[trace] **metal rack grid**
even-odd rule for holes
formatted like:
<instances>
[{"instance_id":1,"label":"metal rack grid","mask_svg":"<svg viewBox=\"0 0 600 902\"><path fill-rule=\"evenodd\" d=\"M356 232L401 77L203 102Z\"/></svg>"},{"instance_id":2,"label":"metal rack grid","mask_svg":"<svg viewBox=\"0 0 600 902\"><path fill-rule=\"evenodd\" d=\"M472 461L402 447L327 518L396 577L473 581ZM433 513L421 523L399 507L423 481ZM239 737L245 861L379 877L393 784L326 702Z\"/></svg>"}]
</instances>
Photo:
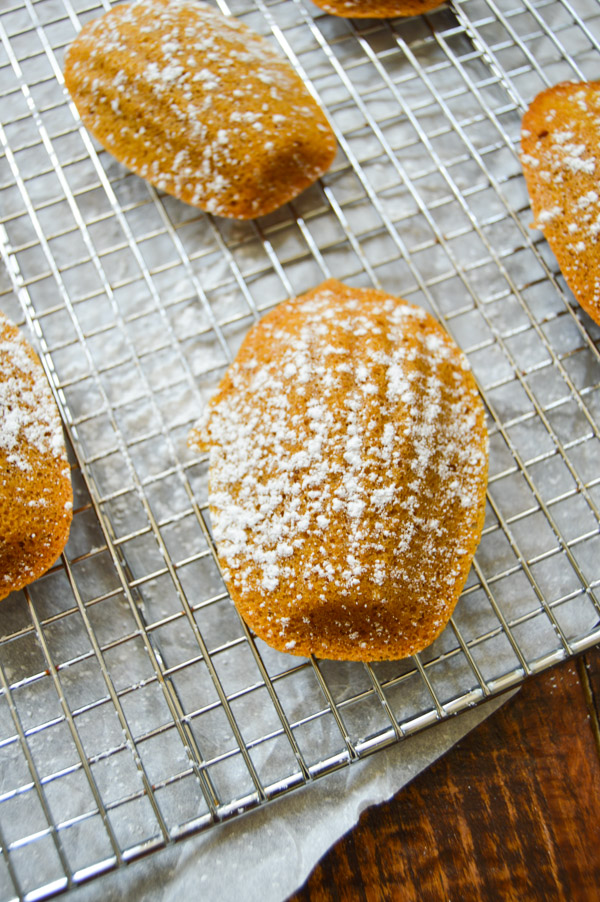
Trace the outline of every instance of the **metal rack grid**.
<instances>
[{"instance_id":1,"label":"metal rack grid","mask_svg":"<svg viewBox=\"0 0 600 902\"><path fill-rule=\"evenodd\" d=\"M43 899L276 797L498 693L600 639L600 453L600 331L574 302L541 235L528 229L531 217L518 159L519 118L534 93L558 80L599 77L600 6L593 0L464 0L412 20L354 21L329 17L303 0L240 0L219 6L275 40L326 108L341 147L331 171L293 203L258 221L238 223L215 219L159 193L115 162L84 130L62 86L63 51L83 23L109 7L89 0L4 0L0 16L0 139L0 246L6 270L0 289L0 307L34 334L72 441L75 517L66 553L45 577L2 603L0 634L0 899ZM490 412L491 466L485 531L466 588L450 625L432 647L410 660L369 666L302 659L277 653L252 636L236 615L222 584L211 539L206 498L206 459L192 456L185 437L252 321L275 303L330 277L385 289L429 308L464 347Z\"/></svg>"}]
</instances>

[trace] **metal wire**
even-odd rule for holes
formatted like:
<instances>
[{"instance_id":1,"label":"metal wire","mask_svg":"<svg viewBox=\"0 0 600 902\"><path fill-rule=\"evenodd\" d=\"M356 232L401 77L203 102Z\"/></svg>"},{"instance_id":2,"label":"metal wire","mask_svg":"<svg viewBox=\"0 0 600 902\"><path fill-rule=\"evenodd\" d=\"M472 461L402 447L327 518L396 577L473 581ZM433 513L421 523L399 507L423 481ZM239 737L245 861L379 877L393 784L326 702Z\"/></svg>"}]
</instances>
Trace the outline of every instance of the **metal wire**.
<instances>
[{"instance_id":1,"label":"metal wire","mask_svg":"<svg viewBox=\"0 0 600 902\"><path fill-rule=\"evenodd\" d=\"M583 0L464 0L412 20L356 21L329 17L300 0L218 2L220 7L272 38L326 108L340 147L334 166L313 188L278 212L251 223L231 223L204 215L161 194L116 164L84 130L64 88L61 69L63 50L85 21L111 6L60 0L6 2L0 14L0 212L0 250L7 276L0 283L0 306L34 335L69 433L76 504L71 539L60 561L39 582L3 602L0 647L0 899L45 899L288 792L502 691L600 640L600 472L600 331L575 304L542 237L529 231L530 211L518 160L519 118L536 91L560 79L598 77L600 11ZM185 438L247 329L267 308L330 277L388 290L428 307L454 336L470 359L490 415L491 464L486 525L467 586L447 630L431 647L412 660L361 665L301 659L277 653L255 638L235 613L222 582L207 515L206 460L189 451Z\"/></svg>"}]
</instances>

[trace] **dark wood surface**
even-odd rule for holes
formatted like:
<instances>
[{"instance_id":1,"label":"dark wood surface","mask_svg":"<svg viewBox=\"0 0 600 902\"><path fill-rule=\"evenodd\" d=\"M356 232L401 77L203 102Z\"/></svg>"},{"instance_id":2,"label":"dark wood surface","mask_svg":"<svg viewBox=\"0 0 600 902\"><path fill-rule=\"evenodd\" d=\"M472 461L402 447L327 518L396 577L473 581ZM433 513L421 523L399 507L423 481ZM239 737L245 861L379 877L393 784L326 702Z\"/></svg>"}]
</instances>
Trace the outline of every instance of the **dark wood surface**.
<instances>
[{"instance_id":1,"label":"dark wood surface","mask_svg":"<svg viewBox=\"0 0 600 902\"><path fill-rule=\"evenodd\" d=\"M600 902L600 653L598 646L577 659L562 664L527 681L516 696L387 803L365 811L356 827L328 852L290 902L362 902L418 900L518 902L579 902Z\"/></svg>"}]
</instances>

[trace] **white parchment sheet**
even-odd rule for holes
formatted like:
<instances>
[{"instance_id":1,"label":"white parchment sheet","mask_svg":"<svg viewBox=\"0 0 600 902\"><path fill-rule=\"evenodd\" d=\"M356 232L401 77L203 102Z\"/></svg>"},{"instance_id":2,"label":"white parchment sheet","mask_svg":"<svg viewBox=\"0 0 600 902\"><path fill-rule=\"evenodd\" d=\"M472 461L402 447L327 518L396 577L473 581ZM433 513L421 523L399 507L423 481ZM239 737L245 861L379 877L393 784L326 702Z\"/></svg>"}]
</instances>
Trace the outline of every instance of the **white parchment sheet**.
<instances>
[{"instance_id":1,"label":"white parchment sheet","mask_svg":"<svg viewBox=\"0 0 600 902\"><path fill-rule=\"evenodd\" d=\"M358 764L338 771L303 789L238 819L102 878L71 893L75 902L111 902L124 899L140 902L177 902L200 899L204 902L281 902L301 886L322 856L339 838L354 826L365 809L390 798L515 694L510 693L477 709L465 713L366 759Z\"/></svg>"}]
</instances>

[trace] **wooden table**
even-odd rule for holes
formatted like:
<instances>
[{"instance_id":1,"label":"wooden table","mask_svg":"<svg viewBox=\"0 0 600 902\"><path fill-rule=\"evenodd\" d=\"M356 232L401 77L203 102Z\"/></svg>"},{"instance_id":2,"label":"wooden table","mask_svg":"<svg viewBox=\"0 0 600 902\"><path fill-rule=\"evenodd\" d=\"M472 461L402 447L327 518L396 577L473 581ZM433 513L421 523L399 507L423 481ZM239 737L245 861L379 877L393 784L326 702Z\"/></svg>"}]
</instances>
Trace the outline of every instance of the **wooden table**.
<instances>
[{"instance_id":1,"label":"wooden table","mask_svg":"<svg viewBox=\"0 0 600 902\"><path fill-rule=\"evenodd\" d=\"M539 902L600 902L600 648L596 648L527 681L515 697L387 803L365 811L356 827L328 852L290 902L367 902L417 900L421 902L469 902L473 900Z\"/></svg>"}]
</instances>

